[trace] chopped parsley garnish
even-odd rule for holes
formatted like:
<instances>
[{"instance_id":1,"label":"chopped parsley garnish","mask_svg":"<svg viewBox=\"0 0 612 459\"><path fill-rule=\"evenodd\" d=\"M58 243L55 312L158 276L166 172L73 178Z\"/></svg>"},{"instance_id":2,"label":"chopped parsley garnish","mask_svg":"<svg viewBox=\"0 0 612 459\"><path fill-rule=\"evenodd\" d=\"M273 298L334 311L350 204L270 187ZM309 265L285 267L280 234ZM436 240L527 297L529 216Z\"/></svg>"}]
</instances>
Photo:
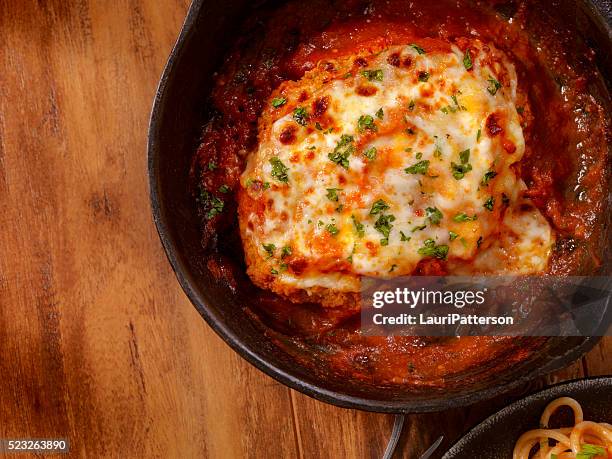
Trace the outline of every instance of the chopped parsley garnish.
<instances>
[{"instance_id":1,"label":"chopped parsley garnish","mask_svg":"<svg viewBox=\"0 0 612 459\"><path fill-rule=\"evenodd\" d=\"M284 105L287 101L287 99L285 98L273 98L271 102L271 104L274 108L278 108Z\"/></svg>"},{"instance_id":2,"label":"chopped parsley garnish","mask_svg":"<svg viewBox=\"0 0 612 459\"><path fill-rule=\"evenodd\" d=\"M597 456L605 456L606 452L605 448L597 445L587 444L586 443L581 445L581 451L576 455L576 459L592 459Z\"/></svg>"},{"instance_id":3,"label":"chopped parsley garnish","mask_svg":"<svg viewBox=\"0 0 612 459\"><path fill-rule=\"evenodd\" d=\"M488 92L492 95L495 95L502 86L500 82L494 78L495 77L490 76L487 81L489 82L489 86L487 88Z\"/></svg>"},{"instance_id":4,"label":"chopped parsley garnish","mask_svg":"<svg viewBox=\"0 0 612 459\"><path fill-rule=\"evenodd\" d=\"M420 71L422 72L419 72L418 77L419 81L423 82L427 82L430 77L430 76L429 72L424 71Z\"/></svg>"},{"instance_id":5,"label":"chopped parsley garnish","mask_svg":"<svg viewBox=\"0 0 612 459\"><path fill-rule=\"evenodd\" d=\"M277 157L270 158L270 164L272 165L272 169L271 173L272 177L273 177L279 181L284 183L288 183L289 179L287 172L289 171L288 167L283 164L281 160Z\"/></svg>"},{"instance_id":6,"label":"chopped parsley garnish","mask_svg":"<svg viewBox=\"0 0 612 459\"><path fill-rule=\"evenodd\" d=\"M374 228L384 236L384 238L380 240L380 244L384 246L388 245L388 240L391 230L393 226L391 222L395 221L395 216L391 215L381 215L374 224Z\"/></svg>"},{"instance_id":7,"label":"chopped parsley garnish","mask_svg":"<svg viewBox=\"0 0 612 459\"><path fill-rule=\"evenodd\" d=\"M405 172L411 174L421 174L425 175L428 171L428 169L430 162L429 160L422 160L409 167L405 169Z\"/></svg>"},{"instance_id":8,"label":"chopped parsley garnish","mask_svg":"<svg viewBox=\"0 0 612 459\"><path fill-rule=\"evenodd\" d=\"M455 113L459 111L467 111L467 108L459 103L458 99L456 94L452 94L451 99L454 105L450 105L443 107L440 109L444 114Z\"/></svg>"},{"instance_id":9,"label":"chopped parsley garnish","mask_svg":"<svg viewBox=\"0 0 612 459\"><path fill-rule=\"evenodd\" d=\"M339 233L339 229L336 227L334 223L329 223L331 224L326 225L325 230L333 236L335 236Z\"/></svg>"},{"instance_id":10,"label":"chopped parsley garnish","mask_svg":"<svg viewBox=\"0 0 612 459\"><path fill-rule=\"evenodd\" d=\"M441 211L435 207L427 207L426 210L426 217L428 221L432 224L437 225L439 225L443 217L443 215Z\"/></svg>"},{"instance_id":11,"label":"chopped parsley garnish","mask_svg":"<svg viewBox=\"0 0 612 459\"><path fill-rule=\"evenodd\" d=\"M414 43L410 45L412 48L416 50L419 55L425 54L427 52L424 49L416 44L415 45Z\"/></svg>"},{"instance_id":12,"label":"chopped parsley garnish","mask_svg":"<svg viewBox=\"0 0 612 459\"><path fill-rule=\"evenodd\" d=\"M289 246L284 246L281 250L281 259L283 259L292 254L292 248Z\"/></svg>"},{"instance_id":13,"label":"chopped parsley garnish","mask_svg":"<svg viewBox=\"0 0 612 459\"><path fill-rule=\"evenodd\" d=\"M481 137L481 129L479 128L477 132L476 139L476 140L478 143Z\"/></svg>"},{"instance_id":14,"label":"chopped parsley garnish","mask_svg":"<svg viewBox=\"0 0 612 459\"><path fill-rule=\"evenodd\" d=\"M410 231L413 233L417 231L421 231L425 229L427 226L426 224L422 224L424 225L416 226Z\"/></svg>"},{"instance_id":15,"label":"chopped parsley garnish","mask_svg":"<svg viewBox=\"0 0 612 459\"><path fill-rule=\"evenodd\" d=\"M370 215L375 215L380 213L390 208L388 204L383 200L379 198L372 206L370 213Z\"/></svg>"},{"instance_id":16,"label":"chopped parsley garnish","mask_svg":"<svg viewBox=\"0 0 612 459\"><path fill-rule=\"evenodd\" d=\"M377 150L375 147L372 147L364 151L363 155L371 161L375 159L376 158Z\"/></svg>"},{"instance_id":17,"label":"chopped parsley garnish","mask_svg":"<svg viewBox=\"0 0 612 459\"><path fill-rule=\"evenodd\" d=\"M411 100L409 104L408 105L408 110L413 111L415 107L416 104L414 100Z\"/></svg>"},{"instance_id":18,"label":"chopped parsley garnish","mask_svg":"<svg viewBox=\"0 0 612 459\"><path fill-rule=\"evenodd\" d=\"M296 107L293 113L293 118L296 122L297 123L302 126L306 126L308 122L309 118L309 114L308 113L304 107Z\"/></svg>"},{"instance_id":19,"label":"chopped parsley garnish","mask_svg":"<svg viewBox=\"0 0 612 459\"><path fill-rule=\"evenodd\" d=\"M418 253L423 256L432 257L440 259L446 259L450 248L446 245L436 245L435 241L431 238L424 241L424 246L418 249Z\"/></svg>"},{"instance_id":20,"label":"chopped parsley garnish","mask_svg":"<svg viewBox=\"0 0 612 459\"><path fill-rule=\"evenodd\" d=\"M224 208L224 201L215 196L212 196L210 203L211 208L209 210L206 215L206 218L210 220L211 219L222 212Z\"/></svg>"},{"instance_id":21,"label":"chopped parsley garnish","mask_svg":"<svg viewBox=\"0 0 612 459\"><path fill-rule=\"evenodd\" d=\"M347 135L342 135L340 140L338 141L334 151L328 154L328 158L333 162L341 166L347 170L349 166L349 162L348 158L355 150L353 143L354 139L353 136Z\"/></svg>"},{"instance_id":22,"label":"chopped parsley garnish","mask_svg":"<svg viewBox=\"0 0 612 459\"><path fill-rule=\"evenodd\" d=\"M219 187L219 192L223 193L225 194L230 192L231 190L229 186L225 184L224 184Z\"/></svg>"},{"instance_id":23,"label":"chopped parsley garnish","mask_svg":"<svg viewBox=\"0 0 612 459\"><path fill-rule=\"evenodd\" d=\"M520 106L519 105L516 109L518 114L521 115L524 113L524 107Z\"/></svg>"},{"instance_id":24,"label":"chopped parsley garnish","mask_svg":"<svg viewBox=\"0 0 612 459\"><path fill-rule=\"evenodd\" d=\"M484 208L490 211L493 211L495 202L495 198L493 197L489 197L485 202L483 205Z\"/></svg>"},{"instance_id":25,"label":"chopped parsley garnish","mask_svg":"<svg viewBox=\"0 0 612 459\"><path fill-rule=\"evenodd\" d=\"M272 268L270 272L271 272L272 275L278 275L279 273L279 271L277 269L273 268Z\"/></svg>"},{"instance_id":26,"label":"chopped parsley garnish","mask_svg":"<svg viewBox=\"0 0 612 459\"><path fill-rule=\"evenodd\" d=\"M383 81L383 72L380 68L375 70L365 70L361 71L361 75L362 75L370 81Z\"/></svg>"},{"instance_id":27,"label":"chopped parsley garnish","mask_svg":"<svg viewBox=\"0 0 612 459\"><path fill-rule=\"evenodd\" d=\"M209 171L214 171L218 167L216 163L213 161L209 161L208 166Z\"/></svg>"},{"instance_id":28,"label":"chopped parsley garnish","mask_svg":"<svg viewBox=\"0 0 612 459\"><path fill-rule=\"evenodd\" d=\"M457 180L464 178L465 174L471 171L473 167L469 164L470 152L470 148L459 153L461 164L457 164L451 161L451 168L453 177Z\"/></svg>"},{"instance_id":29,"label":"chopped parsley garnish","mask_svg":"<svg viewBox=\"0 0 612 459\"><path fill-rule=\"evenodd\" d=\"M473 215L472 217L468 216L466 213L462 212L457 214L453 217L454 222L460 222L458 223L464 222L468 222L477 220L477 215Z\"/></svg>"},{"instance_id":30,"label":"chopped parsley garnish","mask_svg":"<svg viewBox=\"0 0 612 459\"><path fill-rule=\"evenodd\" d=\"M481 181L481 185L484 186L488 186L490 180L497 176L498 175L497 172L496 172L492 170L488 170L484 175Z\"/></svg>"},{"instance_id":31,"label":"chopped parsley garnish","mask_svg":"<svg viewBox=\"0 0 612 459\"><path fill-rule=\"evenodd\" d=\"M330 188L328 188L326 197L331 201L337 202L339 199L337 192L340 191L342 191L342 189Z\"/></svg>"},{"instance_id":32,"label":"chopped parsley garnish","mask_svg":"<svg viewBox=\"0 0 612 459\"><path fill-rule=\"evenodd\" d=\"M377 131L377 127L372 116L368 115L361 115L358 120L358 128L359 132L363 132L366 130Z\"/></svg>"},{"instance_id":33,"label":"chopped parsley garnish","mask_svg":"<svg viewBox=\"0 0 612 459\"><path fill-rule=\"evenodd\" d=\"M404 232L402 231L400 231L400 238L401 242L406 242L411 240L411 238L410 236L406 236Z\"/></svg>"},{"instance_id":34,"label":"chopped parsley garnish","mask_svg":"<svg viewBox=\"0 0 612 459\"><path fill-rule=\"evenodd\" d=\"M364 226L361 222L360 223L354 215L351 215L352 220L356 231L359 237L364 237L365 233Z\"/></svg>"},{"instance_id":35,"label":"chopped parsley garnish","mask_svg":"<svg viewBox=\"0 0 612 459\"><path fill-rule=\"evenodd\" d=\"M323 129L320 123L318 122L315 123L315 128L318 130L322 131Z\"/></svg>"},{"instance_id":36,"label":"chopped parsley garnish","mask_svg":"<svg viewBox=\"0 0 612 459\"><path fill-rule=\"evenodd\" d=\"M433 156L436 158L440 158L442 155L442 151L439 140L438 136L434 136L435 140L435 150L434 148Z\"/></svg>"},{"instance_id":37,"label":"chopped parsley garnish","mask_svg":"<svg viewBox=\"0 0 612 459\"><path fill-rule=\"evenodd\" d=\"M422 159L423 154L421 153L423 152L417 152L415 156L415 158L419 160Z\"/></svg>"},{"instance_id":38,"label":"chopped parsley garnish","mask_svg":"<svg viewBox=\"0 0 612 459\"><path fill-rule=\"evenodd\" d=\"M274 253L275 249L276 251L276 247L273 243L265 244L266 243L262 244L263 249L265 250L269 257L273 257Z\"/></svg>"},{"instance_id":39,"label":"chopped parsley garnish","mask_svg":"<svg viewBox=\"0 0 612 459\"><path fill-rule=\"evenodd\" d=\"M376 117L381 120L384 119L384 112L382 106L376 113Z\"/></svg>"},{"instance_id":40,"label":"chopped parsley garnish","mask_svg":"<svg viewBox=\"0 0 612 459\"><path fill-rule=\"evenodd\" d=\"M468 48L465 53L463 60L464 68L465 66L466 70L470 70L473 68L473 64L470 52L470 49Z\"/></svg>"},{"instance_id":41,"label":"chopped parsley garnish","mask_svg":"<svg viewBox=\"0 0 612 459\"><path fill-rule=\"evenodd\" d=\"M458 236L458 234L452 231L449 231L449 237L450 241L454 241Z\"/></svg>"}]
</instances>

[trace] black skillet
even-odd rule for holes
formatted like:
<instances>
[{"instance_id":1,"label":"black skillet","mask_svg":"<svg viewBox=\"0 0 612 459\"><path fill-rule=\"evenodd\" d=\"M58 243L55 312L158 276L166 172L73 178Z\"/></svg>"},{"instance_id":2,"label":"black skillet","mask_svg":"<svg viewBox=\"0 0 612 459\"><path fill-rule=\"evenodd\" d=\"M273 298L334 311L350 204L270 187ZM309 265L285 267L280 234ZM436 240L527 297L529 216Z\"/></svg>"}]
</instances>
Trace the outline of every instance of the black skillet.
<instances>
[{"instance_id":1,"label":"black skillet","mask_svg":"<svg viewBox=\"0 0 612 459\"><path fill-rule=\"evenodd\" d=\"M457 384L441 389L389 389L318 375L301 365L276 346L243 310L249 304L240 301L228 286L215 282L204 262L194 203L187 189L189 167L204 119L203 108L212 87L212 79L233 36L240 31L236 25L253 4L245 0L222 1L194 0L176 45L172 52L160 82L151 116L148 150L148 166L153 217L168 258L183 289L203 318L232 348L253 365L284 384L320 400L340 406L380 412L408 413L437 411L478 402L510 390L536 377L562 368L592 348L599 339L595 337L581 337L550 340L529 359L507 370L492 373L473 384ZM600 53L602 60L599 65L608 82L612 74L610 29L604 18L610 14L609 2L600 2L598 11L592 3L572 9L580 13L571 19L572 23Z\"/></svg>"}]
</instances>

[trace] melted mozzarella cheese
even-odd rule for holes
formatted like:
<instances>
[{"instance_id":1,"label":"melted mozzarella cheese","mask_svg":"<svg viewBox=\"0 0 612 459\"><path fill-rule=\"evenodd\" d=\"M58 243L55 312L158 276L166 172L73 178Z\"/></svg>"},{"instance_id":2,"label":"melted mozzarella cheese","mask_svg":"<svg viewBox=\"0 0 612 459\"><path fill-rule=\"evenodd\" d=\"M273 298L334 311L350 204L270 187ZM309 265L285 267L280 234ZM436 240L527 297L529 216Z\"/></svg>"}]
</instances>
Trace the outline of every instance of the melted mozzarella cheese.
<instances>
[{"instance_id":1,"label":"melted mozzarella cheese","mask_svg":"<svg viewBox=\"0 0 612 459\"><path fill-rule=\"evenodd\" d=\"M250 276L259 284L277 291L323 289L358 291L360 276L389 277L411 274L424 257L447 260L451 272L537 272L545 269L554 237L548 223L532 206L529 211L519 211L520 192L525 186L512 168L524 156L524 140L516 105L516 76L514 68L497 49L474 40L470 45L471 68L464 62L465 53L453 46L429 52L416 46L397 46L369 56L354 56L324 63L297 82L286 82L275 94L260 121L259 148L251 154L241 179L240 220L242 236L246 246Z\"/></svg>"}]
</instances>

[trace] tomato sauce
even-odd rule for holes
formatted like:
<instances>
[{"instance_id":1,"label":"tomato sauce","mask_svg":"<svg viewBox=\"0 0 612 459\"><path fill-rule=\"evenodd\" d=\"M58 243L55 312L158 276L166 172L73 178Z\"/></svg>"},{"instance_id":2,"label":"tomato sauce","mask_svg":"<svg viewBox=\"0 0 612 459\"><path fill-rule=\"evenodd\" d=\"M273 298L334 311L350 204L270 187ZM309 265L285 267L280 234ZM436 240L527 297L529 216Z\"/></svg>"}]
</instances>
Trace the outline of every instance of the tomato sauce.
<instances>
[{"instance_id":1,"label":"tomato sauce","mask_svg":"<svg viewBox=\"0 0 612 459\"><path fill-rule=\"evenodd\" d=\"M236 205L231 190L236 188L248 154L257 143L257 120L269 95L282 81L299 78L319 62L347 54L383 49L387 45L417 42L428 49L449 49L450 43L461 44L462 37L476 37L503 50L516 65L519 85L519 110L526 140L526 152L519 169L528 189L525 193L549 220L558 237L548 272L563 275L592 273L599 267L606 242L603 234L609 178L609 120L603 107L610 105L604 89L598 86L593 52L560 26L547 6L535 1L512 2L460 0L330 1L289 2L276 9L260 10L249 16L217 76L211 99L212 117L203 130L202 140L193 162L194 193L202 216L202 241L210 256L207 266L249 303L248 311L289 353L309 364L345 377L382 384L443 385L446 379L496 360L510 365L527 357L543 340L500 337L423 338L412 337L390 338L363 337L359 332L359 308L324 309L315 304L295 304L252 286L246 277L240 240L237 234ZM420 264L414 275L445 275L445 265L438 260ZM486 125L493 130L495 120Z\"/></svg>"}]
</instances>

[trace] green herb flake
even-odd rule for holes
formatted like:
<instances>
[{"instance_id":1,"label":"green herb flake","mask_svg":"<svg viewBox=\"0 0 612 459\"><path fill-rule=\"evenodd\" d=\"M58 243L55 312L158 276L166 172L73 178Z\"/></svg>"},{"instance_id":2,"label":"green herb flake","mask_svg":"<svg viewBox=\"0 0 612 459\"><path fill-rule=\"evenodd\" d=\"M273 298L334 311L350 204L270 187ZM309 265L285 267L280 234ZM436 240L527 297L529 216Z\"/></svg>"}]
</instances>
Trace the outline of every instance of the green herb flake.
<instances>
[{"instance_id":1,"label":"green herb flake","mask_svg":"<svg viewBox=\"0 0 612 459\"><path fill-rule=\"evenodd\" d=\"M281 259L283 259L287 257L292 255L292 248L289 246L284 246L281 250Z\"/></svg>"},{"instance_id":2,"label":"green herb flake","mask_svg":"<svg viewBox=\"0 0 612 459\"><path fill-rule=\"evenodd\" d=\"M400 238L401 242L407 242L411 240L411 238L410 236L406 236L404 232L402 231L400 231Z\"/></svg>"},{"instance_id":3,"label":"green herb flake","mask_svg":"<svg viewBox=\"0 0 612 459\"><path fill-rule=\"evenodd\" d=\"M519 115L523 115L524 113L524 107L520 106L517 107L517 112Z\"/></svg>"},{"instance_id":4,"label":"green herb flake","mask_svg":"<svg viewBox=\"0 0 612 459\"><path fill-rule=\"evenodd\" d=\"M446 259L450 248L446 245L436 245L435 241L431 238L424 241L424 246L418 249L418 254L423 256L436 258L441 259Z\"/></svg>"},{"instance_id":5,"label":"green herb flake","mask_svg":"<svg viewBox=\"0 0 612 459\"><path fill-rule=\"evenodd\" d=\"M488 186L489 183L491 179L492 179L498 175L497 172L496 172L492 170L488 170L484 175L481 181L481 185L484 187Z\"/></svg>"},{"instance_id":6,"label":"green herb flake","mask_svg":"<svg viewBox=\"0 0 612 459\"><path fill-rule=\"evenodd\" d=\"M377 153L377 149L375 147L371 147L364 151L364 155L368 160L373 161L376 157Z\"/></svg>"},{"instance_id":7,"label":"green herb flake","mask_svg":"<svg viewBox=\"0 0 612 459\"><path fill-rule=\"evenodd\" d=\"M576 455L576 459L592 459L598 456L606 456L606 451L604 447L596 445L588 444L581 444L581 451Z\"/></svg>"},{"instance_id":8,"label":"green herb flake","mask_svg":"<svg viewBox=\"0 0 612 459\"><path fill-rule=\"evenodd\" d=\"M384 119L384 112L382 106L376 113L376 117L381 120Z\"/></svg>"},{"instance_id":9,"label":"green herb flake","mask_svg":"<svg viewBox=\"0 0 612 459\"><path fill-rule=\"evenodd\" d=\"M423 152L417 152L415 156L415 158L419 160L422 159L423 154L421 153Z\"/></svg>"},{"instance_id":10,"label":"green herb flake","mask_svg":"<svg viewBox=\"0 0 612 459\"><path fill-rule=\"evenodd\" d=\"M324 130L323 129L320 123L318 122L315 123L315 128L320 131Z\"/></svg>"},{"instance_id":11,"label":"green herb flake","mask_svg":"<svg viewBox=\"0 0 612 459\"><path fill-rule=\"evenodd\" d=\"M419 55L425 54L426 52L423 48L418 45L414 43L410 45Z\"/></svg>"},{"instance_id":12,"label":"green herb flake","mask_svg":"<svg viewBox=\"0 0 612 459\"><path fill-rule=\"evenodd\" d=\"M493 211L495 202L495 198L493 197L489 197L485 202L483 205L483 207L489 211Z\"/></svg>"},{"instance_id":13,"label":"green herb flake","mask_svg":"<svg viewBox=\"0 0 612 459\"><path fill-rule=\"evenodd\" d=\"M482 133L481 129L479 128L477 132L476 139L477 142L479 142L481 137L481 133Z\"/></svg>"},{"instance_id":14,"label":"green herb flake","mask_svg":"<svg viewBox=\"0 0 612 459\"><path fill-rule=\"evenodd\" d=\"M385 237L380 241L381 245L388 245L388 240L391 230L393 226L391 222L395 221L395 216L391 215L380 215L373 227Z\"/></svg>"},{"instance_id":15,"label":"green herb flake","mask_svg":"<svg viewBox=\"0 0 612 459\"><path fill-rule=\"evenodd\" d=\"M229 186L225 184L224 184L219 187L219 192L223 193L225 194L230 192L231 190Z\"/></svg>"},{"instance_id":16,"label":"green herb flake","mask_svg":"<svg viewBox=\"0 0 612 459\"><path fill-rule=\"evenodd\" d=\"M451 169L453 177L457 180L464 178L465 174L471 171L473 167L469 164L470 152L470 148L459 153L459 157L462 164L457 164L451 161Z\"/></svg>"},{"instance_id":17,"label":"green herb flake","mask_svg":"<svg viewBox=\"0 0 612 459\"><path fill-rule=\"evenodd\" d=\"M269 258L273 257L274 253L275 249L276 251L276 247L273 243L265 244L266 243L262 244L263 249L265 250L268 255Z\"/></svg>"},{"instance_id":18,"label":"green herb flake","mask_svg":"<svg viewBox=\"0 0 612 459\"><path fill-rule=\"evenodd\" d=\"M457 214L453 217L453 221L460 223L463 222L468 222L477 220L477 215L473 215L472 217L468 216L466 213L462 212Z\"/></svg>"},{"instance_id":19,"label":"green herb flake","mask_svg":"<svg viewBox=\"0 0 612 459\"><path fill-rule=\"evenodd\" d=\"M490 76L487 81L489 82L489 86L487 88L488 92L492 95L495 95L502 86L500 82L494 78L495 77Z\"/></svg>"},{"instance_id":20,"label":"green herb flake","mask_svg":"<svg viewBox=\"0 0 612 459\"><path fill-rule=\"evenodd\" d=\"M470 70L473 68L473 64L471 56L470 49L468 48L465 53L463 60L463 63L466 70Z\"/></svg>"},{"instance_id":21,"label":"green herb flake","mask_svg":"<svg viewBox=\"0 0 612 459\"><path fill-rule=\"evenodd\" d=\"M421 231L425 229L426 229L427 225L425 224L417 226L416 226L413 228L412 228L411 232L414 233L417 231Z\"/></svg>"},{"instance_id":22,"label":"green herb flake","mask_svg":"<svg viewBox=\"0 0 612 459\"><path fill-rule=\"evenodd\" d=\"M287 172L289 171L288 167L283 164L281 160L277 157L270 158L270 163L272 166L271 176L283 183L288 183L289 179Z\"/></svg>"},{"instance_id":23,"label":"green herb flake","mask_svg":"<svg viewBox=\"0 0 612 459\"><path fill-rule=\"evenodd\" d=\"M293 118L296 122L297 123L302 126L306 126L308 122L309 118L309 114L308 113L304 107L296 107L293 113Z\"/></svg>"},{"instance_id":24,"label":"green herb flake","mask_svg":"<svg viewBox=\"0 0 612 459\"><path fill-rule=\"evenodd\" d=\"M363 76L370 81L379 81L379 82L383 81L383 79L384 75L382 70L381 69L377 69L375 70L365 70L361 71L361 75Z\"/></svg>"},{"instance_id":25,"label":"green herb flake","mask_svg":"<svg viewBox=\"0 0 612 459\"><path fill-rule=\"evenodd\" d=\"M335 236L339 233L339 229L336 227L334 223L329 223L331 224L326 225L325 230L333 236Z\"/></svg>"},{"instance_id":26,"label":"green herb flake","mask_svg":"<svg viewBox=\"0 0 612 459\"><path fill-rule=\"evenodd\" d=\"M357 219L354 215L350 215L353 222L356 231L359 237L361 238L365 236L365 232L364 225L360 222Z\"/></svg>"},{"instance_id":27,"label":"green herb flake","mask_svg":"<svg viewBox=\"0 0 612 459\"><path fill-rule=\"evenodd\" d=\"M375 123L374 118L370 115L361 115L358 120L358 130L362 133L366 131L364 130L369 130L375 132L377 131L377 127Z\"/></svg>"},{"instance_id":28,"label":"green herb flake","mask_svg":"<svg viewBox=\"0 0 612 459\"><path fill-rule=\"evenodd\" d=\"M209 171L213 171L218 168L217 164L213 161L209 161L208 165L208 169Z\"/></svg>"},{"instance_id":29,"label":"green herb flake","mask_svg":"<svg viewBox=\"0 0 612 459\"><path fill-rule=\"evenodd\" d=\"M280 98L273 98L271 102L271 104L274 108L278 108L286 104L287 100L286 98L282 97Z\"/></svg>"},{"instance_id":30,"label":"green herb flake","mask_svg":"<svg viewBox=\"0 0 612 459\"><path fill-rule=\"evenodd\" d=\"M370 215L376 215L389 209L390 208L388 204L383 200L379 198L372 206L370 213Z\"/></svg>"},{"instance_id":31,"label":"green herb flake","mask_svg":"<svg viewBox=\"0 0 612 459\"><path fill-rule=\"evenodd\" d=\"M273 268L272 268L270 272L271 272L272 275L278 275L279 273L279 271L277 269Z\"/></svg>"},{"instance_id":32,"label":"green herb flake","mask_svg":"<svg viewBox=\"0 0 612 459\"><path fill-rule=\"evenodd\" d=\"M347 135L342 135L340 140L338 141L334 151L328 154L328 158L333 162L341 166L347 170L349 166L349 157L355 150L353 143L354 140L353 136Z\"/></svg>"},{"instance_id":33,"label":"green herb flake","mask_svg":"<svg viewBox=\"0 0 612 459\"><path fill-rule=\"evenodd\" d=\"M431 224L435 225L439 225L442 219L443 219L443 215L442 213L438 208L434 207L427 207L426 210L426 218Z\"/></svg>"},{"instance_id":34,"label":"green herb flake","mask_svg":"<svg viewBox=\"0 0 612 459\"><path fill-rule=\"evenodd\" d=\"M222 212L224 208L224 201L213 195L210 201L210 206L211 206L206 215L206 217L209 221L211 219Z\"/></svg>"},{"instance_id":35,"label":"green herb flake","mask_svg":"<svg viewBox=\"0 0 612 459\"><path fill-rule=\"evenodd\" d=\"M339 198L337 193L338 191L342 191L342 189L330 188L328 188L326 197L331 201L338 202Z\"/></svg>"},{"instance_id":36,"label":"green herb flake","mask_svg":"<svg viewBox=\"0 0 612 459\"><path fill-rule=\"evenodd\" d=\"M428 171L428 169L430 162L429 160L422 160L405 169L405 172L411 174L420 174L425 175Z\"/></svg>"},{"instance_id":37,"label":"green herb flake","mask_svg":"<svg viewBox=\"0 0 612 459\"><path fill-rule=\"evenodd\" d=\"M452 231L449 231L449 237L450 241L454 241L459 235L456 233Z\"/></svg>"}]
</instances>

